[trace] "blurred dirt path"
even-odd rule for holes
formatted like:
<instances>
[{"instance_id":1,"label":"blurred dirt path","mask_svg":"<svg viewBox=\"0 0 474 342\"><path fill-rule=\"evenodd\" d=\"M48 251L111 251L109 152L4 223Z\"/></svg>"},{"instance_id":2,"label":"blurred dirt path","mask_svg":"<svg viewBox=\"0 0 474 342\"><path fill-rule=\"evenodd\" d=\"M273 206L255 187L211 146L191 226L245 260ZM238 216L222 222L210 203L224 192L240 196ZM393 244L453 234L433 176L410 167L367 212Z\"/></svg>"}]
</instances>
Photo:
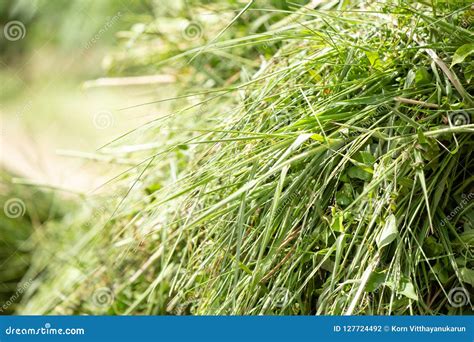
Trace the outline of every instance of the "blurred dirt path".
<instances>
[{"instance_id":1,"label":"blurred dirt path","mask_svg":"<svg viewBox=\"0 0 474 342\"><path fill-rule=\"evenodd\" d=\"M79 158L58 155L58 151L62 150L95 153L97 148L160 114L152 106L140 107L131 110L121 111L117 109L152 101L158 97L149 87L105 88L82 90L79 82L76 87L59 82L39 96L31 97L24 94L14 101L0 108L1 127L0 146L0 164L20 177L35 183L49 185L63 189L84 193L91 191L118 173L124 167L116 167Z\"/></svg>"}]
</instances>

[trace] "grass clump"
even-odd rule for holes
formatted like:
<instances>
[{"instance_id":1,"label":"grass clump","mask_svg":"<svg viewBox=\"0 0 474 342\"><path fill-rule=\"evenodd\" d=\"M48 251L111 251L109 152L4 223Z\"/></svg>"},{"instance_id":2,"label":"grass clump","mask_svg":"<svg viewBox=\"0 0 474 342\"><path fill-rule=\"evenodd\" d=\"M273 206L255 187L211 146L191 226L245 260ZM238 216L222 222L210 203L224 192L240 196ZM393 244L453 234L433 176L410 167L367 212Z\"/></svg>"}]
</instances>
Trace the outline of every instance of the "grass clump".
<instances>
[{"instance_id":1,"label":"grass clump","mask_svg":"<svg viewBox=\"0 0 474 342\"><path fill-rule=\"evenodd\" d=\"M472 73L472 9L470 3L436 3L361 2L350 5L340 2L294 9L258 8L252 3L234 17L236 23L205 44L159 63L158 68L179 74L190 85L176 96L176 114L154 121L108 146L108 153L142 160L115 182L125 190L93 227L84 227L76 216L70 224L86 233L63 244L74 253L73 265L51 266L49 274L38 280L41 289L25 300L25 312L54 313L169 314L462 314L472 313L473 272L472 171L473 96ZM123 146L145 132L152 136L164 128L170 131L166 146L150 145L136 154ZM256 13L267 18L251 32L239 32ZM106 286L107 293L105 306L94 296ZM81 265L83 276L73 277L66 272ZM462 306L454 302L453 291L464 295ZM211 77L212 70L224 78ZM59 288L62 295L51 296ZM229 66L226 57L236 62ZM58 281L58 273L67 279Z\"/></svg>"}]
</instances>

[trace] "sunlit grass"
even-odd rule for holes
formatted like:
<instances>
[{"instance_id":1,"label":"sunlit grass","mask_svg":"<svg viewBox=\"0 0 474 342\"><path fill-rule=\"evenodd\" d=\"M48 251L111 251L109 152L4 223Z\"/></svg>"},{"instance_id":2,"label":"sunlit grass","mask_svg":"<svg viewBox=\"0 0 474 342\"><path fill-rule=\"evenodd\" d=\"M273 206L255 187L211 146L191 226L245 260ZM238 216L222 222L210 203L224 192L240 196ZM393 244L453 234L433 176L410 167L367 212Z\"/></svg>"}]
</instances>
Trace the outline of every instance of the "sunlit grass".
<instances>
[{"instance_id":1,"label":"sunlit grass","mask_svg":"<svg viewBox=\"0 0 474 342\"><path fill-rule=\"evenodd\" d=\"M157 66L169 66L183 77L183 94L176 98L176 112L140 127L99 150L115 157L139 158L143 161L111 181L115 191L108 202L103 200L59 224L47 228L52 235L65 226L69 227L55 240L68 262L35 263L36 270L48 269L38 279L39 292L32 291L25 300L23 312L45 313L182 314L447 314L472 312L469 301L461 306L453 305L452 289L472 292L474 280L472 209L472 169L472 84L469 79L472 58L450 66L460 46L474 42L474 33L460 24L470 10L470 3L463 6L412 4L372 4L365 2L347 8L334 2L316 10L277 11L279 18L243 34L249 17L268 14L275 10L249 7L239 20L211 44L189 47L171 59L161 59ZM93 301L95 291L105 286L114 294L105 307ZM152 137L166 134L163 143Z\"/></svg>"}]
</instances>

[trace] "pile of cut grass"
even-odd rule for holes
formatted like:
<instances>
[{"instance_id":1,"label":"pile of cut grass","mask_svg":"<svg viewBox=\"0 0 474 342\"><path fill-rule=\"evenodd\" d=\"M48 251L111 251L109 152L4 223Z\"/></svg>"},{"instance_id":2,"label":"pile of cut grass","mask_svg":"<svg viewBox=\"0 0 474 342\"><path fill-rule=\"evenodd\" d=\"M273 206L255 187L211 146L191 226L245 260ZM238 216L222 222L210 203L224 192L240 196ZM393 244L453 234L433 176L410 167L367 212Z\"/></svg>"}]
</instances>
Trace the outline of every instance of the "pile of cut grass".
<instances>
[{"instance_id":1,"label":"pile of cut grass","mask_svg":"<svg viewBox=\"0 0 474 342\"><path fill-rule=\"evenodd\" d=\"M115 191L110 204L86 205L84 211L64 222L48 227L52 235L66 225L70 227L55 240L55 248L64 251L67 262L36 263L36 269L44 272L37 278L38 290L29 292L24 301L24 313L197 314L462 314L472 313L470 298L474 287L473 166L472 155L473 71L473 10L469 2L431 4L363 1L352 5L336 2L312 9L256 8L252 2L235 16L235 21L202 46L188 50L159 64L166 72L176 72L183 81L183 93L176 97L176 113L140 128L103 149L104 153L141 160L115 181ZM166 131L166 144L133 146L145 131L151 137ZM265 17L249 29L249 18ZM156 46L147 34L141 43ZM153 50L149 60L157 57Z\"/></svg>"}]
</instances>

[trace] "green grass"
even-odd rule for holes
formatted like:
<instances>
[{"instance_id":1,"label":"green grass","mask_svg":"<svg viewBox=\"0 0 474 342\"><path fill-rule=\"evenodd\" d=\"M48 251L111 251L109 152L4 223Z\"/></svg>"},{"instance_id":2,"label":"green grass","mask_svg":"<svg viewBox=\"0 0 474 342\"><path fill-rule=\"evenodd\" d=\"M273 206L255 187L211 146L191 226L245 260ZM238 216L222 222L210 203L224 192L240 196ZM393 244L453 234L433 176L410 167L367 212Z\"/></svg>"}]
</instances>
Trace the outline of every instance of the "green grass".
<instances>
[{"instance_id":1,"label":"green grass","mask_svg":"<svg viewBox=\"0 0 474 342\"><path fill-rule=\"evenodd\" d=\"M100 149L100 153L141 161L112 181L103 198L87 201L81 211L47 227L48 239L39 250L31 271L40 274L24 299L21 313L208 314L472 314L472 304L453 305L453 289L465 295L473 292L473 194L472 158L474 125L470 123L473 111L472 54L456 65L450 65L462 45L474 43L470 3L413 3L407 4L362 2L354 5L332 2L314 10L251 5L243 12L234 11L235 23L224 30L229 20L202 30L207 41L197 46L175 46L173 36L153 38L153 33L146 31L134 43L151 51L134 66L128 59L114 60L130 66L130 73L142 68L177 73L184 88L174 100L175 112L130 132ZM63 258L45 259L45 249L53 250ZM165 40L163 51L153 51L154 43ZM139 152L128 152L138 146Z\"/></svg>"},{"instance_id":2,"label":"green grass","mask_svg":"<svg viewBox=\"0 0 474 342\"><path fill-rule=\"evenodd\" d=\"M2 206L0 214L0 315L11 314L17 310L22 296L30 286L37 274L30 271L35 245L33 235L38 237L42 235L41 229L46 223L61 220L68 205L68 201L61 199L61 205L58 205L59 199L53 194L44 192L37 189L30 189L17 185L12 185L12 174L0 168L0 188L2 192L0 199Z\"/></svg>"}]
</instances>

